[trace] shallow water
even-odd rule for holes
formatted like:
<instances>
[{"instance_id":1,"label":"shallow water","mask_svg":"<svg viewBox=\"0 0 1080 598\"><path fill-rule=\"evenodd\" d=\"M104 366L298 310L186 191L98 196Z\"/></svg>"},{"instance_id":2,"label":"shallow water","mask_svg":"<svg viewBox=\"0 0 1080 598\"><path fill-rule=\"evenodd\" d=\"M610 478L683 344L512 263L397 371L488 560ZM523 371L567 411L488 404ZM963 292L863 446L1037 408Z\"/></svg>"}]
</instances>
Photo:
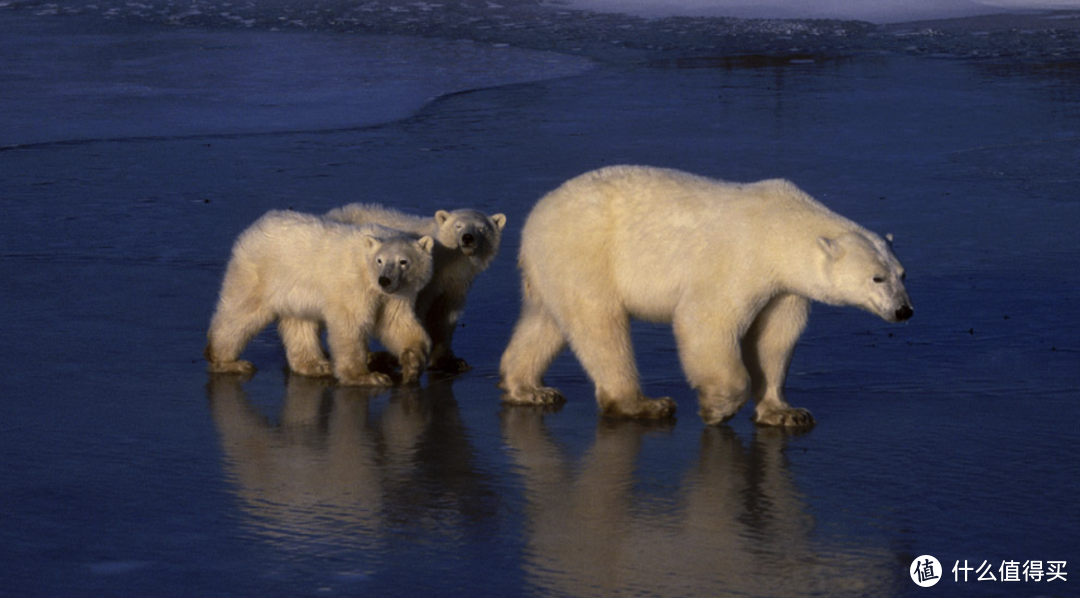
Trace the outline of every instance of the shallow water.
<instances>
[{"instance_id":1,"label":"shallow water","mask_svg":"<svg viewBox=\"0 0 1080 598\"><path fill-rule=\"evenodd\" d=\"M906 572L916 555L934 554L947 568L938 594L1070 596L1070 582L953 582L952 564L1015 561L1076 561L1078 464L1077 249L1080 86L1075 63L941 61L888 54L809 62L697 60L594 68L583 75L447 95L403 119L378 124L336 113L329 131L286 109L280 126L229 131L221 110L207 114L210 129L188 129L211 100L243 113L246 100L295 83L270 79L235 93L193 86L147 108L166 119L143 124L105 107L76 118L54 109L59 82L107 82L100 107L119 97L109 65L52 50L22 63L35 76L6 76L3 100L42 126L17 129L18 141L1 141L0 303L8 314L2 347L0 551L5 591L18 596L469 595L904 596L920 592ZM820 422L812 431L794 435L752 427L747 409L726 427L702 427L666 327L636 326L636 350L647 392L676 398L678 421L654 426L598 420L590 386L570 354L559 359L547 378L570 398L558 413L501 408L495 383L499 356L517 316L516 234L534 200L566 178L612 163L647 163L737 180L786 176L842 214L895 237L917 313L910 323L894 327L858 311L816 306L792 367L788 396ZM267 209L285 207L318 212L356 200L388 202L419 213L467 205L510 217L503 253L475 285L456 348L476 369L456 378L373 395L283 373L284 356L273 330L263 333L246 351L261 370L249 381L207 375L200 354L222 271L234 235ZM261 33L176 30L169 43L202 45L210 34L225 36L218 61L249 64ZM331 33L292 41L312 60L349 53ZM35 37L48 49L55 22L30 20ZM100 32L105 48L131 32ZM426 77L433 58L405 69ZM476 52L477 65L494 61L486 47ZM374 69L390 86L396 71ZM53 86L34 102L41 80Z\"/></svg>"}]
</instances>

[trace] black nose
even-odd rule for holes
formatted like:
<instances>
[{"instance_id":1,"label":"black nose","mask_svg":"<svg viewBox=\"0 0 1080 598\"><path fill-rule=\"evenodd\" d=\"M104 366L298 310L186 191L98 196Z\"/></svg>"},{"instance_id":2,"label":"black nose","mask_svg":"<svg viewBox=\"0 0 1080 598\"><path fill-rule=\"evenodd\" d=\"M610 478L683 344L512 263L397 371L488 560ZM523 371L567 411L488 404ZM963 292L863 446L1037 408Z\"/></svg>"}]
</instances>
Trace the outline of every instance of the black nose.
<instances>
[{"instance_id":1,"label":"black nose","mask_svg":"<svg viewBox=\"0 0 1080 598\"><path fill-rule=\"evenodd\" d=\"M462 236L462 244L466 246L472 245L475 241L475 237L471 233L467 233Z\"/></svg>"},{"instance_id":2,"label":"black nose","mask_svg":"<svg viewBox=\"0 0 1080 598\"><path fill-rule=\"evenodd\" d=\"M895 313L895 317L897 321L905 321L909 319L913 316L913 309L907 305L902 305Z\"/></svg>"},{"instance_id":3,"label":"black nose","mask_svg":"<svg viewBox=\"0 0 1080 598\"><path fill-rule=\"evenodd\" d=\"M389 286L392 282L390 278L386 276L380 276L378 279L378 283L381 287L385 288Z\"/></svg>"}]
</instances>

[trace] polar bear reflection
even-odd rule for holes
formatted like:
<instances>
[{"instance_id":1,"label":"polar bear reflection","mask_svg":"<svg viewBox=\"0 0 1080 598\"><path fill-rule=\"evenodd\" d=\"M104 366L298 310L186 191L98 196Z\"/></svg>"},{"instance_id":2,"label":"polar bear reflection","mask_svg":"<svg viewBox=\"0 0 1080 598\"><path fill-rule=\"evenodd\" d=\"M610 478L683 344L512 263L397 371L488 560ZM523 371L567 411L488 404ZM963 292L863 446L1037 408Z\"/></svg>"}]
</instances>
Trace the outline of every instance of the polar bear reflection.
<instances>
[{"instance_id":1,"label":"polar bear reflection","mask_svg":"<svg viewBox=\"0 0 1080 598\"><path fill-rule=\"evenodd\" d=\"M334 386L330 379L289 376L277 426L256 411L236 376L211 375L206 391L224 453L225 466L252 534L285 551L314 557L341 556L360 567L378 560L391 535L401 538L400 527L422 528L421 535L438 538L451 551L461 529L491 517L493 492L472 462L475 454L459 417L449 380L423 387L402 387L391 392L385 405L384 390ZM432 504L440 505L438 522L424 515ZM368 400L379 395L378 407Z\"/></svg>"},{"instance_id":2,"label":"polar bear reflection","mask_svg":"<svg viewBox=\"0 0 1080 598\"><path fill-rule=\"evenodd\" d=\"M790 476L783 452L788 439L785 432L774 429L757 430L747 447L729 427L707 427L702 431L699 462L685 476L672 501L634 490L642 481L635 474L639 450L649 426L633 422L601 420L590 452L578 463L569 461L545 430L539 408L505 408L501 427L526 484L528 529L526 568L542 595L569 596L653 595L660 596L889 596L902 568L886 550L819 545L813 539L814 522Z\"/></svg>"}]
</instances>

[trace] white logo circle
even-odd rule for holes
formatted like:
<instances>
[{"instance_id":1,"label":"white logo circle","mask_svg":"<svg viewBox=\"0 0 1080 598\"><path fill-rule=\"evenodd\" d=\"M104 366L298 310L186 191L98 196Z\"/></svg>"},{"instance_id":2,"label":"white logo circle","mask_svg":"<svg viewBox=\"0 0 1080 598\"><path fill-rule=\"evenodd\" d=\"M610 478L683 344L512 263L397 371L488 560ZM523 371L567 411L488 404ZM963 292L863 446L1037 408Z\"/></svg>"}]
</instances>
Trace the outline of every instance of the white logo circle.
<instances>
[{"instance_id":1,"label":"white logo circle","mask_svg":"<svg viewBox=\"0 0 1080 598\"><path fill-rule=\"evenodd\" d=\"M917 585L921 587L930 587L938 583L943 575L943 570L941 564L935 557L928 555L922 555L915 559L910 566L909 571L912 581Z\"/></svg>"}]
</instances>

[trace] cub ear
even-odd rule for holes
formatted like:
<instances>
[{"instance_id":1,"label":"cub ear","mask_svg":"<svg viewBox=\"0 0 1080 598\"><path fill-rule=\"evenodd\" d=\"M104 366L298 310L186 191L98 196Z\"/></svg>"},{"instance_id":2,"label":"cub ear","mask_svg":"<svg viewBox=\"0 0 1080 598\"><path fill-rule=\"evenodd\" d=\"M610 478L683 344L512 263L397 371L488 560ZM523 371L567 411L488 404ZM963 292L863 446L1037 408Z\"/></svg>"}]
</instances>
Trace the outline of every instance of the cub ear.
<instances>
[{"instance_id":1,"label":"cub ear","mask_svg":"<svg viewBox=\"0 0 1080 598\"><path fill-rule=\"evenodd\" d=\"M836 259L843 255L843 250L839 243L835 240L822 236L817 239L819 245L829 258Z\"/></svg>"},{"instance_id":2,"label":"cub ear","mask_svg":"<svg viewBox=\"0 0 1080 598\"><path fill-rule=\"evenodd\" d=\"M438 210L435 215L435 219L438 225L441 226L453 216L449 212L442 210Z\"/></svg>"},{"instance_id":3,"label":"cub ear","mask_svg":"<svg viewBox=\"0 0 1080 598\"><path fill-rule=\"evenodd\" d=\"M894 237L892 233L888 233L885 235L885 239L890 246L892 245L894 241Z\"/></svg>"},{"instance_id":4,"label":"cub ear","mask_svg":"<svg viewBox=\"0 0 1080 598\"><path fill-rule=\"evenodd\" d=\"M490 217L493 222L499 230L503 230L505 226L507 220L505 215L500 213L501 214L496 214Z\"/></svg>"},{"instance_id":5,"label":"cub ear","mask_svg":"<svg viewBox=\"0 0 1080 598\"><path fill-rule=\"evenodd\" d=\"M424 236L417 240L417 244L427 253L429 254L432 252L434 245L434 240L429 236Z\"/></svg>"},{"instance_id":6,"label":"cub ear","mask_svg":"<svg viewBox=\"0 0 1080 598\"><path fill-rule=\"evenodd\" d=\"M366 234L364 238L365 242L365 247L370 251L375 251L381 246L382 242L378 239L374 237Z\"/></svg>"}]
</instances>

